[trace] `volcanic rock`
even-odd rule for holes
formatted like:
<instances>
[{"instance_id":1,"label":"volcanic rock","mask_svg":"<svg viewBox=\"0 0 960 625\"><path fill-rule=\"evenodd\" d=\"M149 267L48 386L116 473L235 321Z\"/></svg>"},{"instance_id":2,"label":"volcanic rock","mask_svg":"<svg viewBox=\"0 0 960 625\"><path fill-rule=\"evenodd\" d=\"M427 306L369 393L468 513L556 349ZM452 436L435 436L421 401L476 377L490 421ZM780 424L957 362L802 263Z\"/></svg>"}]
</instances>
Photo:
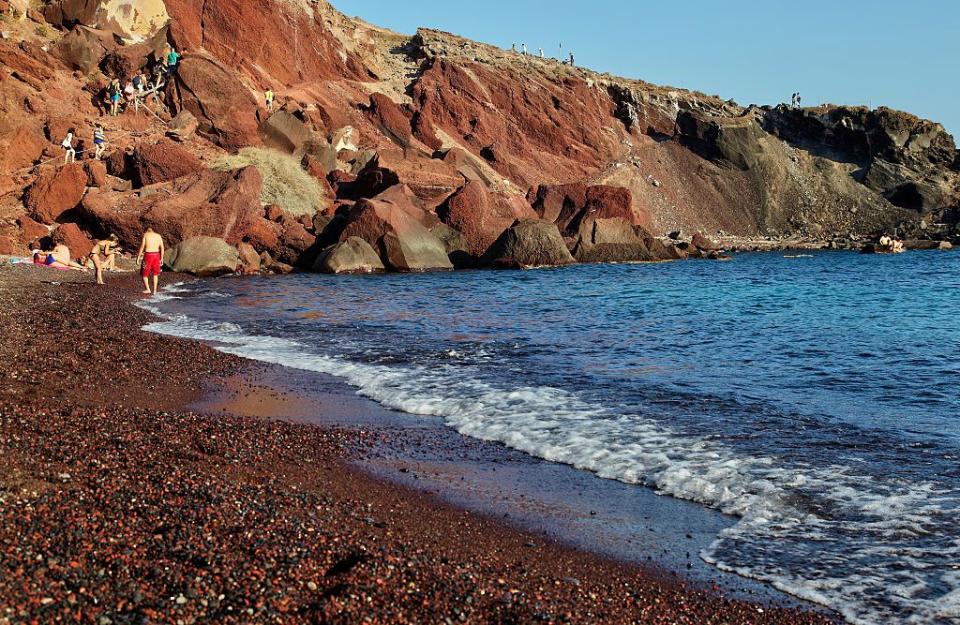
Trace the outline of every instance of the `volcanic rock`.
<instances>
[{"instance_id":1,"label":"volcanic rock","mask_svg":"<svg viewBox=\"0 0 960 625\"><path fill-rule=\"evenodd\" d=\"M271 115L264 122L260 124L259 131L264 143L268 147L291 154L300 153L306 143L315 137L310 127L291 113L285 110L278 110Z\"/></svg>"},{"instance_id":2,"label":"volcanic rock","mask_svg":"<svg viewBox=\"0 0 960 625\"><path fill-rule=\"evenodd\" d=\"M261 268L261 259L257 251L249 243L241 242L237 246L242 272L246 275L251 275L259 273Z\"/></svg>"},{"instance_id":3,"label":"volcanic rock","mask_svg":"<svg viewBox=\"0 0 960 625\"><path fill-rule=\"evenodd\" d=\"M78 70L86 74L96 69L106 54L118 47L110 32L100 31L80 26L75 28L59 40L51 49L51 54L65 63L71 69Z\"/></svg>"},{"instance_id":4,"label":"volcanic rock","mask_svg":"<svg viewBox=\"0 0 960 625\"><path fill-rule=\"evenodd\" d=\"M38 129L18 125L18 126L0 135L0 171L11 173L28 167L40 160L47 143Z\"/></svg>"},{"instance_id":5,"label":"volcanic rock","mask_svg":"<svg viewBox=\"0 0 960 625\"><path fill-rule=\"evenodd\" d=\"M512 201L499 194L488 192L483 183L477 180L471 180L445 202L437 212L446 224L462 233L470 253L477 257L481 256L500 235L518 219L528 219L535 218L536 214L521 196Z\"/></svg>"},{"instance_id":6,"label":"volcanic rock","mask_svg":"<svg viewBox=\"0 0 960 625\"><path fill-rule=\"evenodd\" d=\"M190 140L195 134L199 126L197 118L188 110L182 110L167 124L167 136L174 140L182 143Z\"/></svg>"},{"instance_id":7,"label":"volcanic rock","mask_svg":"<svg viewBox=\"0 0 960 625\"><path fill-rule=\"evenodd\" d=\"M185 175L201 171L203 167L202 163L190 152L183 147L169 139L164 139L153 145L141 145L134 150L132 158L132 166L135 179L140 186L147 186L163 182L170 181Z\"/></svg>"},{"instance_id":8,"label":"volcanic rock","mask_svg":"<svg viewBox=\"0 0 960 625\"><path fill-rule=\"evenodd\" d=\"M82 231L76 223L68 223L60 226L51 233L51 238L54 244L61 244L65 245L69 248L71 255L74 259L88 255L92 249L94 244L93 240Z\"/></svg>"},{"instance_id":9,"label":"volcanic rock","mask_svg":"<svg viewBox=\"0 0 960 625\"><path fill-rule=\"evenodd\" d=\"M31 245L49 236L50 230L48 227L26 216L23 216L17 219L17 224L20 230L20 241L26 245Z\"/></svg>"},{"instance_id":10,"label":"volcanic rock","mask_svg":"<svg viewBox=\"0 0 960 625\"><path fill-rule=\"evenodd\" d=\"M397 104L384 94L380 93L375 93L370 96L370 103L366 111L375 125L396 144L404 148L410 147L412 138L410 117Z\"/></svg>"},{"instance_id":11,"label":"volcanic rock","mask_svg":"<svg viewBox=\"0 0 960 625\"><path fill-rule=\"evenodd\" d=\"M528 219L530 220L519 220L503 233L485 254L482 260L483 264L489 266L511 268L530 268L546 266L556 266L572 264L576 262L570 253L555 223L549 221Z\"/></svg>"},{"instance_id":12,"label":"volcanic rock","mask_svg":"<svg viewBox=\"0 0 960 625\"><path fill-rule=\"evenodd\" d=\"M55 223L67 212L78 206L83 198L87 183L87 176L82 162L77 162L54 168L44 169L29 189L26 198L26 206L32 218L47 224Z\"/></svg>"},{"instance_id":13,"label":"volcanic rock","mask_svg":"<svg viewBox=\"0 0 960 625\"><path fill-rule=\"evenodd\" d=\"M48 4L44 11L44 16L48 22L68 28L77 23L110 31L125 39L136 41L142 41L153 36L168 23L169 17L163 0L59 0Z\"/></svg>"},{"instance_id":14,"label":"volcanic rock","mask_svg":"<svg viewBox=\"0 0 960 625\"><path fill-rule=\"evenodd\" d=\"M174 271L205 277L216 276L235 273L240 263L240 258L238 250L222 239L205 236L197 236L188 239L167 250L163 262Z\"/></svg>"},{"instance_id":15,"label":"volcanic rock","mask_svg":"<svg viewBox=\"0 0 960 625\"><path fill-rule=\"evenodd\" d=\"M715 251L720 251L723 249L721 245L700 233L694 233L691 244L695 248L706 252Z\"/></svg>"},{"instance_id":16,"label":"volcanic rock","mask_svg":"<svg viewBox=\"0 0 960 625\"><path fill-rule=\"evenodd\" d=\"M211 236L236 242L262 214L260 198L262 180L256 168L248 167L234 172L218 172L206 170L178 178L170 182L143 188L135 194L91 190L84 199L80 211L84 218L104 232L115 233L126 246L133 247L138 246L144 230L148 225L164 237L171 246L194 236Z\"/></svg>"},{"instance_id":17,"label":"volcanic rock","mask_svg":"<svg viewBox=\"0 0 960 625\"><path fill-rule=\"evenodd\" d=\"M206 56L190 55L183 58L178 67L175 99L177 112L187 110L195 116L199 123L199 132L221 147L230 150L237 150L242 147L260 144L256 115L257 103L235 73L218 61Z\"/></svg>"},{"instance_id":18,"label":"volcanic rock","mask_svg":"<svg viewBox=\"0 0 960 625\"><path fill-rule=\"evenodd\" d=\"M636 262L657 260L631 225L621 218L599 218L589 217L580 224L579 235L572 254L580 263L605 263Z\"/></svg>"},{"instance_id":19,"label":"volcanic rock","mask_svg":"<svg viewBox=\"0 0 960 625\"><path fill-rule=\"evenodd\" d=\"M374 249L363 239L356 237L349 237L343 241L323 250L314 265L313 270L318 272L335 274L350 273L371 273L385 271L385 267Z\"/></svg>"},{"instance_id":20,"label":"volcanic rock","mask_svg":"<svg viewBox=\"0 0 960 625\"><path fill-rule=\"evenodd\" d=\"M341 241L356 236L366 241L379 252L385 264L397 271L413 271L444 270L453 268L442 242L408 213L403 207L386 200L359 200L347 215L347 224L341 235Z\"/></svg>"}]
</instances>

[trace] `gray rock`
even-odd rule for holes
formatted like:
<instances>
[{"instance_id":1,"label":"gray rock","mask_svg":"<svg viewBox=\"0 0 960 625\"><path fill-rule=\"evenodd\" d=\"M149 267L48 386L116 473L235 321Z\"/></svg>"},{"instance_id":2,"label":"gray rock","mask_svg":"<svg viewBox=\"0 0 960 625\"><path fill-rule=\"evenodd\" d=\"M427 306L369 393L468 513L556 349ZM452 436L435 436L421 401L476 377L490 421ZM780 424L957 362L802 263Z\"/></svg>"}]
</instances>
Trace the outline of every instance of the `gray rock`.
<instances>
[{"instance_id":1,"label":"gray rock","mask_svg":"<svg viewBox=\"0 0 960 625\"><path fill-rule=\"evenodd\" d=\"M658 260L650 251L631 225L621 218L605 219L586 219L580 224L579 236L573 250L573 255L579 263L604 263L637 262Z\"/></svg>"},{"instance_id":2,"label":"gray rock","mask_svg":"<svg viewBox=\"0 0 960 625\"><path fill-rule=\"evenodd\" d=\"M315 272L334 274L357 273L376 273L385 271L385 266L376 252L367 242L358 237L350 237L345 240L324 249L312 267Z\"/></svg>"},{"instance_id":3,"label":"gray rock","mask_svg":"<svg viewBox=\"0 0 960 625\"><path fill-rule=\"evenodd\" d=\"M572 264L576 262L570 253L555 223L543 220L526 219L517 221L498 238L483 256L482 263L489 266L517 268L529 268L547 266L559 266Z\"/></svg>"},{"instance_id":4,"label":"gray rock","mask_svg":"<svg viewBox=\"0 0 960 625\"><path fill-rule=\"evenodd\" d=\"M164 258L164 263L175 272L187 273L203 277L216 276L235 273L240 262L239 251L225 241L214 237L199 236L188 239L172 248L168 249Z\"/></svg>"}]
</instances>

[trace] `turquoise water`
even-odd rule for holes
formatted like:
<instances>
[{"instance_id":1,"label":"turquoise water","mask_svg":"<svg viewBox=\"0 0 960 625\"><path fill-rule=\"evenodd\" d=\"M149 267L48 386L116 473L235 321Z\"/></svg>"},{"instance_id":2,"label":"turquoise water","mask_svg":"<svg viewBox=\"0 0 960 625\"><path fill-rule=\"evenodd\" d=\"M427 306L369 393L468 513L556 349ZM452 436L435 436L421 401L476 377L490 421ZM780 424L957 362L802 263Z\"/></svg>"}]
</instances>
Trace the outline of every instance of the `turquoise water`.
<instances>
[{"instance_id":1,"label":"turquoise water","mask_svg":"<svg viewBox=\"0 0 960 625\"><path fill-rule=\"evenodd\" d=\"M392 408L443 421L465 435L496 441L527 453L715 508L740 518L700 555L705 561L837 609L855 623L960 623L960 388L960 254L936 252L877 257L835 252L790 259L780 254L747 254L727 263L690 262L654 265L585 266L526 272L489 272L337 278L307 274L280 279L229 279L173 288L151 304L167 318L152 330L216 341L222 350L265 361L341 376L364 394Z\"/></svg>"}]
</instances>

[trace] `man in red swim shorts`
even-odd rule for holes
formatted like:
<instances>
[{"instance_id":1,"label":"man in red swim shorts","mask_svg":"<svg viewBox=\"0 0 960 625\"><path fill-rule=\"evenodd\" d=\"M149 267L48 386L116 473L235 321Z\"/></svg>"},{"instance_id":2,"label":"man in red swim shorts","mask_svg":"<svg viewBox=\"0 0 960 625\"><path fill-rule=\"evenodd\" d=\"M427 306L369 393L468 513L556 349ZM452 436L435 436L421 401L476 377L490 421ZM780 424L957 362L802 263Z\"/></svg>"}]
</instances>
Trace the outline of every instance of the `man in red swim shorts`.
<instances>
[{"instance_id":1,"label":"man in red swim shorts","mask_svg":"<svg viewBox=\"0 0 960 625\"><path fill-rule=\"evenodd\" d=\"M156 294L165 250L164 243L161 236L148 227L145 232L138 253L137 261L142 263L142 276L144 287L143 294ZM151 276L153 279L151 292L150 283Z\"/></svg>"}]
</instances>

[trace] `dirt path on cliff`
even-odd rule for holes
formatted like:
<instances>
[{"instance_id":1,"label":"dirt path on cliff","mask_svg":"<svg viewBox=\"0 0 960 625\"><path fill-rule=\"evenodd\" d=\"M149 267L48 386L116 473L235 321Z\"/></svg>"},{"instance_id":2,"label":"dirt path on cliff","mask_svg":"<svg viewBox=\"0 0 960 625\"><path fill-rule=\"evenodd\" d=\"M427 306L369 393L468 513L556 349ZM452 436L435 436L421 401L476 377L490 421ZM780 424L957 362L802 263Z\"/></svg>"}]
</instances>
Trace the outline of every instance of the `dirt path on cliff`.
<instances>
[{"instance_id":1,"label":"dirt path on cliff","mask_svg":"<svg viewBox=\"0 0 960 625\"><path fill-rule=\"evenodd\" d=\"M6 365L0 373L0 612L0 623L637 623L828 623L825 615L756 607L560 546L363 475L346 464L372 441L373 433L183 411L206 383L236 371L240 361L199 344L146 333L139 329L150 315L132 306L137 289L135 276L110 276L105 289L90 284L90 276L39 269L2 267L0 271L0 354Z\"/></svg>"}]
</instances>

